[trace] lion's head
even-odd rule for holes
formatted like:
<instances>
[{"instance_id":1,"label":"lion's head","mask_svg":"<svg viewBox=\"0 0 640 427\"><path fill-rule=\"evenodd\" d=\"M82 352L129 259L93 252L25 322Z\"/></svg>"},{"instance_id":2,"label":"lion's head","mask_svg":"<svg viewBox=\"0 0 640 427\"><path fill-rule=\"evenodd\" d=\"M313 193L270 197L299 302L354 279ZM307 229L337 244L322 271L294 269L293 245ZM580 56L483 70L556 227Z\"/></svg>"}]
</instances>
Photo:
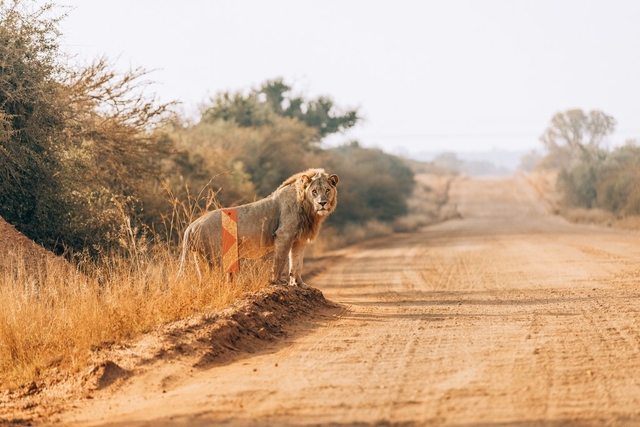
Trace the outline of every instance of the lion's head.
<instances>
[{"instance_id":1,"label":"lion's head","mask_svg":"<svg viewBox=\"0 0 640 427\"><path fill-rule=\"evenodd\" d=\"M303 175L300 181L304 195L304 203L308 203L310 208L309 211L318 216L323 217L329 215L335 208L337 204L337 184L339 180L337 175L327 175L321 168L317 173L311 176L307 175Z\"/></svg>"},{"instance_id":2,"label":"lion's head","mask_svg":"<svg viewBox=\"0 0 640 427\"><path fill-rule=\"evenodd\" d=\"M320 226L323 221L335 208L337 204L337 186L339 179L337 175L329 175L322 169L310 169L293 176L286 180L280 187L281 188L294 183L297 194L297 199L300 209L300 216L301 224L300 233L309 239L313 239L319 230Z\"/></svg>"}]
</instances>

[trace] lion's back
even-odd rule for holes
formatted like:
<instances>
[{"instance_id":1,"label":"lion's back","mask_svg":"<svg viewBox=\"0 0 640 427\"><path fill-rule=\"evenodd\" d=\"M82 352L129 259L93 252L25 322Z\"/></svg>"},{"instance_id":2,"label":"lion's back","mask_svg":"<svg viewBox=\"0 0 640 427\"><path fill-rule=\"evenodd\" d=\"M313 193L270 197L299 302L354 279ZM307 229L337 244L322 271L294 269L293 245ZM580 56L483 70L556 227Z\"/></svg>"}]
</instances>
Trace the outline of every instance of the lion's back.
<instances>
[{"instance_id":1,"label":"lion's back","mask_svg":"<svg viewBox=\"0 0 640 427\"><path fill-rule=\"evenodd\" d=\"M241 258L256 258L264 255L272 250L274 245L274 235L279 223L280 207L277 201L272 198L261 199L261 200L233 208L237 213L237 235L239 242L239 254ZM221 257L222 247L222 209L209 212L194 221L188 228L186 237L190 242L191 249L204 254L213 259Z\"/></svg>"}]
</instances>

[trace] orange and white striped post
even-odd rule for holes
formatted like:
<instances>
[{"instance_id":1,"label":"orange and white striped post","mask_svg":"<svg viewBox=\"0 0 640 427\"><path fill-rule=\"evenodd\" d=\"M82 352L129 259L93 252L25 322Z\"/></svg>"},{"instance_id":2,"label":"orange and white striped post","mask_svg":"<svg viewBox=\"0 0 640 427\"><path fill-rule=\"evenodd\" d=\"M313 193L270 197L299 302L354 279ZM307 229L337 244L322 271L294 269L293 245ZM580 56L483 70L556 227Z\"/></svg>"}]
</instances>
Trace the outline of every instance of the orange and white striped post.
<instances>
[{"instance_id":1,"label":"orange and white striped post","mask_svg":"<svg viewBox=\"0 0 640 427\"><path fill-rule=\"evenodd\" d=\"M239 271L238 252L237 221L237 211L234 209L222 209L222 243L223 249L222 253L223 261L223 271L226 273L234 273Z\"/></svg>"}]
</instances>

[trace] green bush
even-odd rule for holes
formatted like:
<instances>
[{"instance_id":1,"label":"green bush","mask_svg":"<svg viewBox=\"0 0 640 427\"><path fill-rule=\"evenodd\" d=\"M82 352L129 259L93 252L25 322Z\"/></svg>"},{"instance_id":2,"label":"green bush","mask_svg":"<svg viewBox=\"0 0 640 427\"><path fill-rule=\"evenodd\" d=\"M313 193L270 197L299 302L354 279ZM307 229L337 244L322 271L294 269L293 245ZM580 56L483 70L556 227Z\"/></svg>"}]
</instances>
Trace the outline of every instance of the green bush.
<instances>
[{"instance_id":1,"label":"green bush","mask_svg":"<svg viewBox=\"0 0 640 427\"><path fill-rule=\"evenodd\" d=\"M34 11L24 2L0 3L0 124L0 215L29 237L51 249L61 252L67 248L80 252L86 248L99 250L112 244L117 244L124 217L138 216L144 208L143 196L157 175L159 163L171 149L149 131L167 111L168 105L160 105L144 94L145 83L140 80L147 73L138 69L122 74L112 71L106 60L99 60L89 66L77 69L66 66L61 62L58 41L60 35L57 29L59 18L53 16L53 6L45 6Z\"/></svg>"},{"instance_id":2,"label":"green bush","mask_svg":"<svg viewBox=\"0 0 640 427\"><path fill-rule=\"evenodd\" d=\"M0 215L37 241L51 247L55 244L66 225L65 216L68 206L60 201L60 195L64 191L58 178L62 167L57 157L55 141L64 129L64 106L60 105L60 86L54 77L59 71L56 22L47 18L51 8L44 8L34 12L27 10L19 3L12 2L8 5L0 4Z\"/></svg>"},{"instance_id":3,"label":"green bush","mask_svg":"<svg viewBox=\"0 0 640 427\"><path fill-rule=\"evenodd\" d=\"M563 169L559 172L557 184L559 189L563 195L563 199L566 204L587 208L591 208L596 207L597 193L596 187L597 179L597 171L598 165L591 162L585 161L575 165L569 169Z\"/></svg>"},{"instance_id":4,"label":"green bush","mask_svg":"<svg viewBox=\"0 0 640 427\"><path fill-rule=\"evenodd\" d=\"M631 143L608 152L602 151L600 155L588 158L584 157L568 168L559 170L557 185L563 196L563 200L566 205L587 208L600 208L621 216L640 214L640 148Z\"/></svg>"},{"instance_id":5,"label":"green bush","mask_svg":"<svg viewBox=\"0 0 640 427\"><path fill-rule=\"evenodd\" d=\"M338 206L335 213L329 218L328 222L342 228L350 223L362 225L371 220L389 222L408 213L407 199L411 194L415 183L413 173L400 158L386 153L378 149L369 149L360 147L356 142L325 151L325 165L328 170L339 175L340 179L339 189Z\"/></svg>"},{"instance_id":6,"label":"green bush","mask_svg":"<svg viewBox=\"0 0 640 427\"><path fill-rule=\"evenodd\" d=\"M548 150L548 154L537 166L544 168L554 168L559 170L557 185L562 194L564 203L570 206L586 208L601 208L621 216L640 214L640 149L631 141L624 146L609 150L605 148L606 137L614 131L616 124L615 118L597 110L586 113L578 108L554 115L549 126L541 138Z\"/></svg>"},{"instance_id":7,"label":"green bush","mask_svg":"<svg viewBox=\"0 0 640 427\"><path fill-rule=\"evenodd\" d=\"M597 183L596 188L598 205L602 208L620 215L640 215L640 147L629 144L612 151L602 163L598 171Z\"/></svg>"},{"instance_id":8,"label":"green bush","mask_svg":"<svg viewBox=\"0 0 640 427\"><path fill-rule=\"evenodd\" d=\"M288 177L309 167L324 167L328 172L338 174L340 178L339 191L339 206L329 219L329 223L341 227L363 224L371 220L390 222L408 212L407 201L413 189L413 173L401 159L378 150L362 148L356 143L332 149L319 149L309 142L315 137L315 131L296 119L277 118L273 124L254 127L242 127L231 121L201 122L195 125L173 131L168 137L172 138L179 153L174 156L172 169L163 179L170 184L171 191L182 200L186 197L182 188L186 182L194 192L208 183L222 206L231 206L251 201L257 197L265 197L273 191Z\"/></svg>"}]
</instances>

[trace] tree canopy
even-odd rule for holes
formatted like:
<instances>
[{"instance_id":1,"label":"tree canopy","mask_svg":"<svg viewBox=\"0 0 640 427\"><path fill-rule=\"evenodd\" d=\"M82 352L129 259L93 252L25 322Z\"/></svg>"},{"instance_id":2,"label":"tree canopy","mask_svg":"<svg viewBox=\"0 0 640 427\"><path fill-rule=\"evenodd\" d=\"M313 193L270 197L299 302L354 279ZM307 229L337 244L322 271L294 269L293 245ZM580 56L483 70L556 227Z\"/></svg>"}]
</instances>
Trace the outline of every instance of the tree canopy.
<instances>
[{"instance_id":1,"label":"tree canopy","mask_svg":"<svg viewBox=\"0 0 640 427\"><path fill-rule=\"evenodd\" d=\"M616 122L614 118L598 110L593 110L587 113L580 109L573 109L563 112L559 112L553 116L549 125L542 136L541 140L549 152L547 161L558 167L568 167L570 163L583 157L596 155L607 147L603 147L607 137L615 130Z\"/></svg>"},{"instance_id":2,"label":"tree canopy","mask_svg":"<svg viewBox=\"0 0 640 427\"><path fill-rule=\"evenodd\" d=\"M328 135L346 130L354 126L361 119L356 108L344 111L338 108L330 97L322 96L312 99L307 99L299 95L293 95L291 86L283 82L282 78L268 80L259 87L246 94L242 92L222 92L211 100L211 105L205 108L202 115L203 121L214 121L219 119L227 121L232 120L242 127L255 127L274 123L276 116L294 118L298 120L317 131L316 143Z\"/></svg>"},{"instance_id":3,"label":"tree canopy","mask_svg":"<svg viewBox=\"0 0 640 427\"><path fill-rule=\"evenodd\" d=\"M362 148L356 141L327 151L325 156L327 168L340 176L341 187L339 191L340 207L340 213L329 218L330 223L340 226L344 226L349 223L363 224L372 219L385 222L389 222L408 213L407 199L411 194L415 183L413 173L407 165L400 158L388 154L378 149Z\"/></svg>"}]
</instances>

